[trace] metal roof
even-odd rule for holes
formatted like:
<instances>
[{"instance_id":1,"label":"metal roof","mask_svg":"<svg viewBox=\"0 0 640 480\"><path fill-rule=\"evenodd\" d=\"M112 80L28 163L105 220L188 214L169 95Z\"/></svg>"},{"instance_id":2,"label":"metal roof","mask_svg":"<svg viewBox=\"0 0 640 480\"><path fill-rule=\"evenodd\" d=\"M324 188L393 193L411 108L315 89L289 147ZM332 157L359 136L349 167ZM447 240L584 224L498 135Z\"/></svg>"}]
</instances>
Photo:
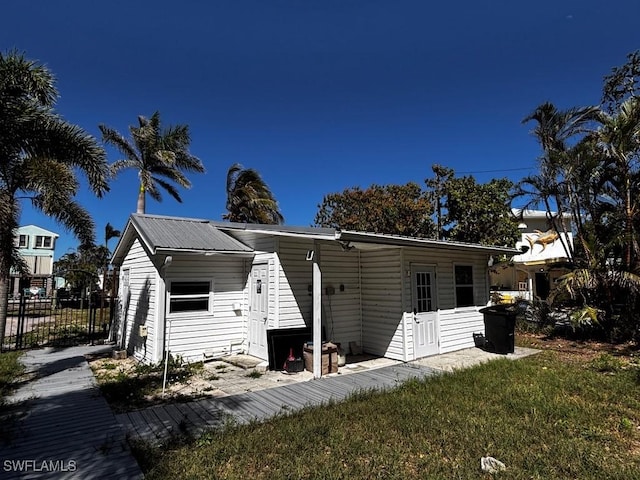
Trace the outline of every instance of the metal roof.
<instances>
[{"instance_id":1,"label":"metal roof","mask_svg":"<svg viewBox=\"0 0 640 480\"><path fill-rule=\"evenodd\" d=\"M121 249L131 241L135 231L152 254L177 252L190 253L221 253L250 254L254 250L232 236L234 231L246 231L274 235L340 242L344 244L355 243L363 245L430 247L449 249L463 249L494 253L521 253L514 248L486 246L477 244L356 231L343 231L331 228L304 227L223 222L200 219L140 214L133 214L114 252L112 263L117 264L122 261L125 252Z\"/></svg>"},{"instance_id":2,"label":"metal roof","mask_svg":"<svg viewBox=\"0 0 640 480\"><path fill-rule=\"evenodd\" d=\"M302 237L311 239L334 240L345 242L353 242L391 246L432 246L441 248L466 249L478 250L490 253L521 253L516 249L511 247L489 246L471 243L431 239L388 234L383 234L368 232L340 230L332 228L253 224L226 222L212 222L220 229L231 232L239 230L276 235L295 237Z\"/></svg>"},{"instance_id":3,"label":"metal roof","mask_svg":"<svg viewBox=\"0 0 640 480\"><path fill-rule=\"evenodd\" d=\"M210 221L204 220L174 217L166 217L134 214L131 218L132 223L136 226L138 231L153 251L169 249L203 251L230 252L252 252L251 248L216 228Z\"/></svg>"},{"instance_id":4,"label":"metal roof","mask_svg":"<svg viewBox=\"0 0 640 480\"><path fill-rule=\"evenodd\" d=\"M152 254L177 252L192 253L252 253L253 249L215 227L210 220L143 214L132 214L121 238L114 251L112 263L117 264L124 258L125 252L121 251L122 247L131 241L136 232L141 240Z\"/></svg>"},{"instance_id":5,"label":"metal roof","mask_svg":"<svg viewBox=\"0 0 640 480\"><path fill-rule=\"evenodd\" d=\"M272 235L291 236L331 240L336 240L336 229L323 227L311 227L297 226L279 225L255 224L232 222L214 222L212 223L219 229L227 231L247 231L259 233L263 233Z\"/></svg>"}]
</instances>

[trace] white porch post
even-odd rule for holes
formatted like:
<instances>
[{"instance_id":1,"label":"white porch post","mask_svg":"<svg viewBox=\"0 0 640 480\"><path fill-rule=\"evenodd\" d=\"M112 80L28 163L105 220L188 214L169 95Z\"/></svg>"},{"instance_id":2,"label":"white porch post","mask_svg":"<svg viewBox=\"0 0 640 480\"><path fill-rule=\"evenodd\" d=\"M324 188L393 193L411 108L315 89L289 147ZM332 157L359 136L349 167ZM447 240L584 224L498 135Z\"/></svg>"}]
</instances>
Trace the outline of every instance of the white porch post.
<instances>
[{"instance_id":1,"label":"white porch post","mask_svg":"<svg viewBox=\"0 0 640 480\"><path fill-rule=\"evenodd\" d=\"M312 296L313 314L313 372L314 378L320 378L322 374L321 367L322 339L321 308L322 278L319 260L319 251L318 244L315 242L313 257L313 275L312 279L313 283L312 288L313 292Z\"/></svg>"}]
</instances>

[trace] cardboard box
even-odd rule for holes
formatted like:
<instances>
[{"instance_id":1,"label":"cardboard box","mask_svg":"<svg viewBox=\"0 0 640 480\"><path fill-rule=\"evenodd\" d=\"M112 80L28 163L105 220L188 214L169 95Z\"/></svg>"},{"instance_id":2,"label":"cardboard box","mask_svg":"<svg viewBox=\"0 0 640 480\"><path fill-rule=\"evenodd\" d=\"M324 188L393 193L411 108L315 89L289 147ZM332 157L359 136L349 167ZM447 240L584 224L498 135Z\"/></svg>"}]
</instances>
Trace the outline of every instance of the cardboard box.
<instances>
[{"instance_id":1,"label":"cardboard box","mask_svg":"<svg viewBox=\"0 0 640 480\"><path fill-rule=\"evenodd\" d=\"M321 374L324 375L331 373L338 373L338 353L337 346L332 343L325 343L322 345L321 358ZM311 344L304 344L303 353L305 368L308 371L313 372L313 358L314 346Z\"/></svg>"}]
</instances>

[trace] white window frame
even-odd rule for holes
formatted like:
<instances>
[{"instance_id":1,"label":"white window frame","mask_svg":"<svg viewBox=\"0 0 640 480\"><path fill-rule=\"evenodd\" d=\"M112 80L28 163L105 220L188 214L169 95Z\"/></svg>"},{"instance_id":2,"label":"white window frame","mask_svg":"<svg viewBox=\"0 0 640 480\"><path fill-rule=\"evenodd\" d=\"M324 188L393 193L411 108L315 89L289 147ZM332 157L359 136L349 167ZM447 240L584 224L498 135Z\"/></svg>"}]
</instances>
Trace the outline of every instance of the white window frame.
<instances>
[{"instance_id":1,"label":"white window frame","mask_svg":"<svg viewBox=\"0 0 640 480\"><path fill-rule=\"evenodd\" d=\"M53 240L51 236L41 235L36 235L34 248L40 248L51 249L53 246ZM45 245L46 241L46 239L49 239L49 246ZM38 241L41 240L41 242Z\"/></svg>"},{"instance_id":2,"label":"white window frame","mask_svg":"<svg viewBox=\"0 0 640 480\"><path fill-rule=\"evenodd\" d=\"M166 279L166 313L167 317L175 318L184 317L194 317L211 316L213 313L213 305L214 297L213 293L214 285L213 279L209 278L183 278L175 277ZM171 306L171 301L173 298L192 299L202 299L206 298L208 302L208 306L207 310L197 310L177 312L170 312ZM172 292L173 283L209 283L208 294L173 295Z\"/></svg>"},{"instance_id":3,"label":"white window frame","mask_svg":"<svg viewBox=\"0 0 640 480\"><path fill-rule=\"evenodd\" d=\"M467 263L455 263L453 269L454 291L455 304L455 308L467 308L475 306L475 294L474 271L474 265ZM456 267L469 267L471 270L471 284L458 284L456 277ZM458 305L458 287L471 288L472 296L472 301L471 305L463 305L465 306Z\"/></svg>"}]
</instances>

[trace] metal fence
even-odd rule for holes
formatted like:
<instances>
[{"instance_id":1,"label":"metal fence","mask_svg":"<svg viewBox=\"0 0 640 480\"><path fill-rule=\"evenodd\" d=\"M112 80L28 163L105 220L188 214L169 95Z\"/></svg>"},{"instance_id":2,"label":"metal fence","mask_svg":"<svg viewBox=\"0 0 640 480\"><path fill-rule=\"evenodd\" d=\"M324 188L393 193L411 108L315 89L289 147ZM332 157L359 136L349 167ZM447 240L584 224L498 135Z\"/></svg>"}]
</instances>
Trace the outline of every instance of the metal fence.
<instances>
[{"instance_id":1,"label":"metal fence","mask_svg":"<svg viewBox=\"0 0 640 480\"><path fill-rule=\"evenodd\" d=\"M41 295L25 295L9 299L7 319L4 336L0 343L0 351L24 349L46 346L68 346L87 343L100 343L106 339L113 319L113 299L109 297L101 298L100 294L94 294L84 297L45 297Z\"/></svg>"}]
</instances>

